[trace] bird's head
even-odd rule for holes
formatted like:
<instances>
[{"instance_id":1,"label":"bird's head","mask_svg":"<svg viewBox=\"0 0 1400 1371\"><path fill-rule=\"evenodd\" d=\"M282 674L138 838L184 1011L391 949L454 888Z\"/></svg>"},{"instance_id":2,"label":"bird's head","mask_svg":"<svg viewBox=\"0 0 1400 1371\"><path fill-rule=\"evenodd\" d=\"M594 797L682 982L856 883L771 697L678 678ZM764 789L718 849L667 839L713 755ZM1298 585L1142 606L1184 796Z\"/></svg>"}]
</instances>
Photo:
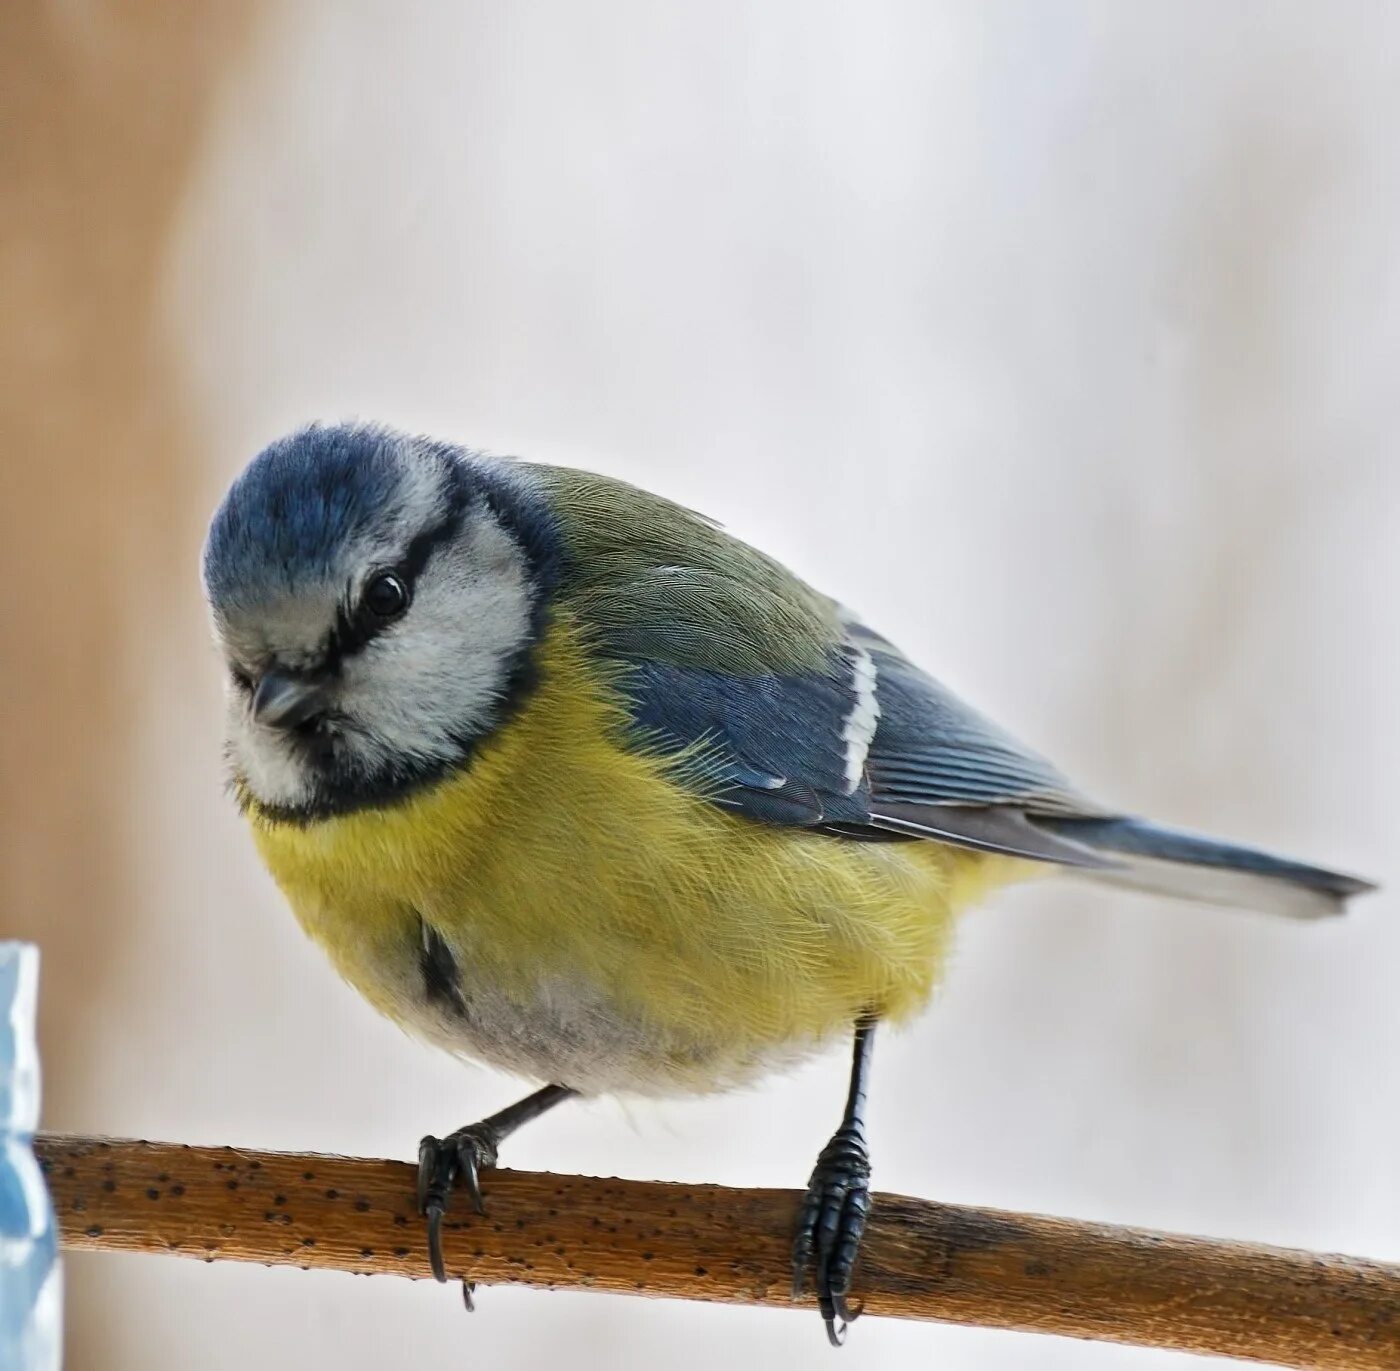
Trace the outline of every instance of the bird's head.
<instances>
[{"instance_id":1,"label":"bird's head","mask_svg":"<svg viewBox=\"0 0 1400 1371\"><path fill-rule=\"evenodd\" d=\"M265 809L284 816L310 818L384 802L461 765L479 739L497 725L528 672L529 649L538 635L552 572L554 536L545 504L514 464L485 459L448 445L367 426L312 427L275 442L256 457L234 483L214 516L204 551L204 584L227 673L227 748L236 783Z\"/></svg>"}]
</instances>

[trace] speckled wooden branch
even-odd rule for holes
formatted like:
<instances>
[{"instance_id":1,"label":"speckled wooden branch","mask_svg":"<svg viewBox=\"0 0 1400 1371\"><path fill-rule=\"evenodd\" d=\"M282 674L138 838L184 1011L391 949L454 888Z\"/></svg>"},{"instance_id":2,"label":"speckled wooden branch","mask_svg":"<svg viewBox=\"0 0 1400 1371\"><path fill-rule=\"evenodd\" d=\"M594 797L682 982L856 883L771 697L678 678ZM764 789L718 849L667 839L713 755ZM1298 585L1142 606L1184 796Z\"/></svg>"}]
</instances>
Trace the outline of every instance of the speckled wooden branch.
<instances>
[{"instance_id":1,"label":"speckled wooden branch","mask_svg":"<svg viewBox=\"0 0 1400 1371\"><path fill-rule=\"evenodd\" d=\"M1370 1261L958 1206L879 1194L857 1272L856 1296L868 1315L929 1319L1189 1351L1299 1367L1375 1369L1400 1367L1400 1267ZM423 1226L415 1213L414 1168L402 1162L45 1134L35 1145L53 1194L66 1249L151 1252L422 1278L429 1275ZM477 1218L460 1202L444 1226L448 1270L471 1280L789 1307L788 1249L798 1194L496 1170L485 1181L489 1217Z\"/></svg>"}]
</instances>

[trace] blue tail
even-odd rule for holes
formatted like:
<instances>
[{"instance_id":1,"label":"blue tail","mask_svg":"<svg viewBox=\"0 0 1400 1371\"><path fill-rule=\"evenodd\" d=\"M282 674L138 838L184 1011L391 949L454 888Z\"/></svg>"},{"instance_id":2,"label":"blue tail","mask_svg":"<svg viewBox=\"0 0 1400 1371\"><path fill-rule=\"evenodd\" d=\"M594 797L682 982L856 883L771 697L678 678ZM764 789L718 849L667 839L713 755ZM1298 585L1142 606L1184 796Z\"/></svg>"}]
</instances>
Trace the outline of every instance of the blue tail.
<instances>
[{"instance_id":1,"label":"blue tail","mask_svg":"<svg viewBox=\"0 0 1400 1371\"><path fill-rule=\"evenodd\" d=\"M1344 912L1347 898L1377 889L1372 882L1264 852L1132 818L1036 818L1036 825L1117 860L1113 866L1081 872L1091 879L1152 892L1306 918L1324 917Z\"/></svg>"}]
</instances>

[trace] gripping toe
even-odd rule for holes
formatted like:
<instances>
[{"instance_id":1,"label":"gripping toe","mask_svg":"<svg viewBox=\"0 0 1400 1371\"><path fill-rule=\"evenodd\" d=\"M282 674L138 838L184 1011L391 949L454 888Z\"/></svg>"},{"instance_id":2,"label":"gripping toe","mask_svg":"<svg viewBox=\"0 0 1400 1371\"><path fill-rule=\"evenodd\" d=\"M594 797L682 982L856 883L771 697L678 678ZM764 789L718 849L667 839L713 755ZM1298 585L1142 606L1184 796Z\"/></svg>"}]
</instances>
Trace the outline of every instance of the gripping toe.
<instances>
[{"instance_id":1,"label":"gripping toe","mask_svg":"<svg viewBox=\"0 0 1400 1371\"><path fill-rule=\"evenodd\" d=\"M434 1277L443 1284L448 1280L442 1249L441 1234L443 1221L453 1189L460 1183L464 1185L478 1214L486 1213L480 1182L480 1172L496 1164L498 1140L492 1128L485 1123L468 1126L442 1138L427 1136L420 1142L417 1188L420 1213L427 1220L428 1252ZM464 1300L468 1309L473 1308L470 1289L464 1282Z\"/></svg>"},{"instance_id":2,"label":"gripping toe","mask_svg":"<svg viewBox=\"0 0 1400 1371\"><path fill-rule=\"evenodd\" d=\"M852 1310L847 1303L854 1267L871 1206L869 1185L871 1169L862 1131L858 1125L839 1129L818 1158L799 1212L792 1254L794 1299L801 1295L808 1266L813 1266L819 1310L832 1346L843 1345L848 1326L862 1312L859 1306Z\"/></svg>"}]
</instances>

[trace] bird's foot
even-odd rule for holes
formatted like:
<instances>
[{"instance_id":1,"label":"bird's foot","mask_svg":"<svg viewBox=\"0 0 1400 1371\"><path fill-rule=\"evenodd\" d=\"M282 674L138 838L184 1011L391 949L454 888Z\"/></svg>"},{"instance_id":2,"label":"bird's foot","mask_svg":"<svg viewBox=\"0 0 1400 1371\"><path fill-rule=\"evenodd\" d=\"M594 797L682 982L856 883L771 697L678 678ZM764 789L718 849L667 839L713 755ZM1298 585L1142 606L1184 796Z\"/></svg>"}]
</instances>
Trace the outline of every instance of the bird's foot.
<instances>
[{"instance_id":1,"label":"bird's foot","mask_svg":"<svg viewBox=\"0 0 1400 1371\"><path fill-rule=\"evenodd\" d=\"M832 1346L843 1345L848 1325L860 1315L860 1306L852 1310L847 1303L854 1265L871 1205L869 1182L871 1171L862 1128L847 1126L837 1131L819 1156L800 1209L792 1252L793 1298L801 1297L808 1264L813 1265L820 1312Z\"/></svg>"},{"instance_id":2,"label":"bird's foot","mask_svg":"<svg viewBox=\"0 0 1400 1371\"><path fill-rule=\"evenodd\" d=\"M427 1220L429 1257L435 1279L445 1283L447 1279L441 1245L441 1226L452 1191L459 1183L464 1185L478 1214L486 1213L480 1186L480 1173L496 1165L500 1136L490 1123L483 1122L464 1127L442 1138L427 1136L420 1142L418 1174L418 1201L420 1212ZM463 1281L463 1302L469 1311L474 1308L471 1282Z\"/></svg>"}]
</instances>

